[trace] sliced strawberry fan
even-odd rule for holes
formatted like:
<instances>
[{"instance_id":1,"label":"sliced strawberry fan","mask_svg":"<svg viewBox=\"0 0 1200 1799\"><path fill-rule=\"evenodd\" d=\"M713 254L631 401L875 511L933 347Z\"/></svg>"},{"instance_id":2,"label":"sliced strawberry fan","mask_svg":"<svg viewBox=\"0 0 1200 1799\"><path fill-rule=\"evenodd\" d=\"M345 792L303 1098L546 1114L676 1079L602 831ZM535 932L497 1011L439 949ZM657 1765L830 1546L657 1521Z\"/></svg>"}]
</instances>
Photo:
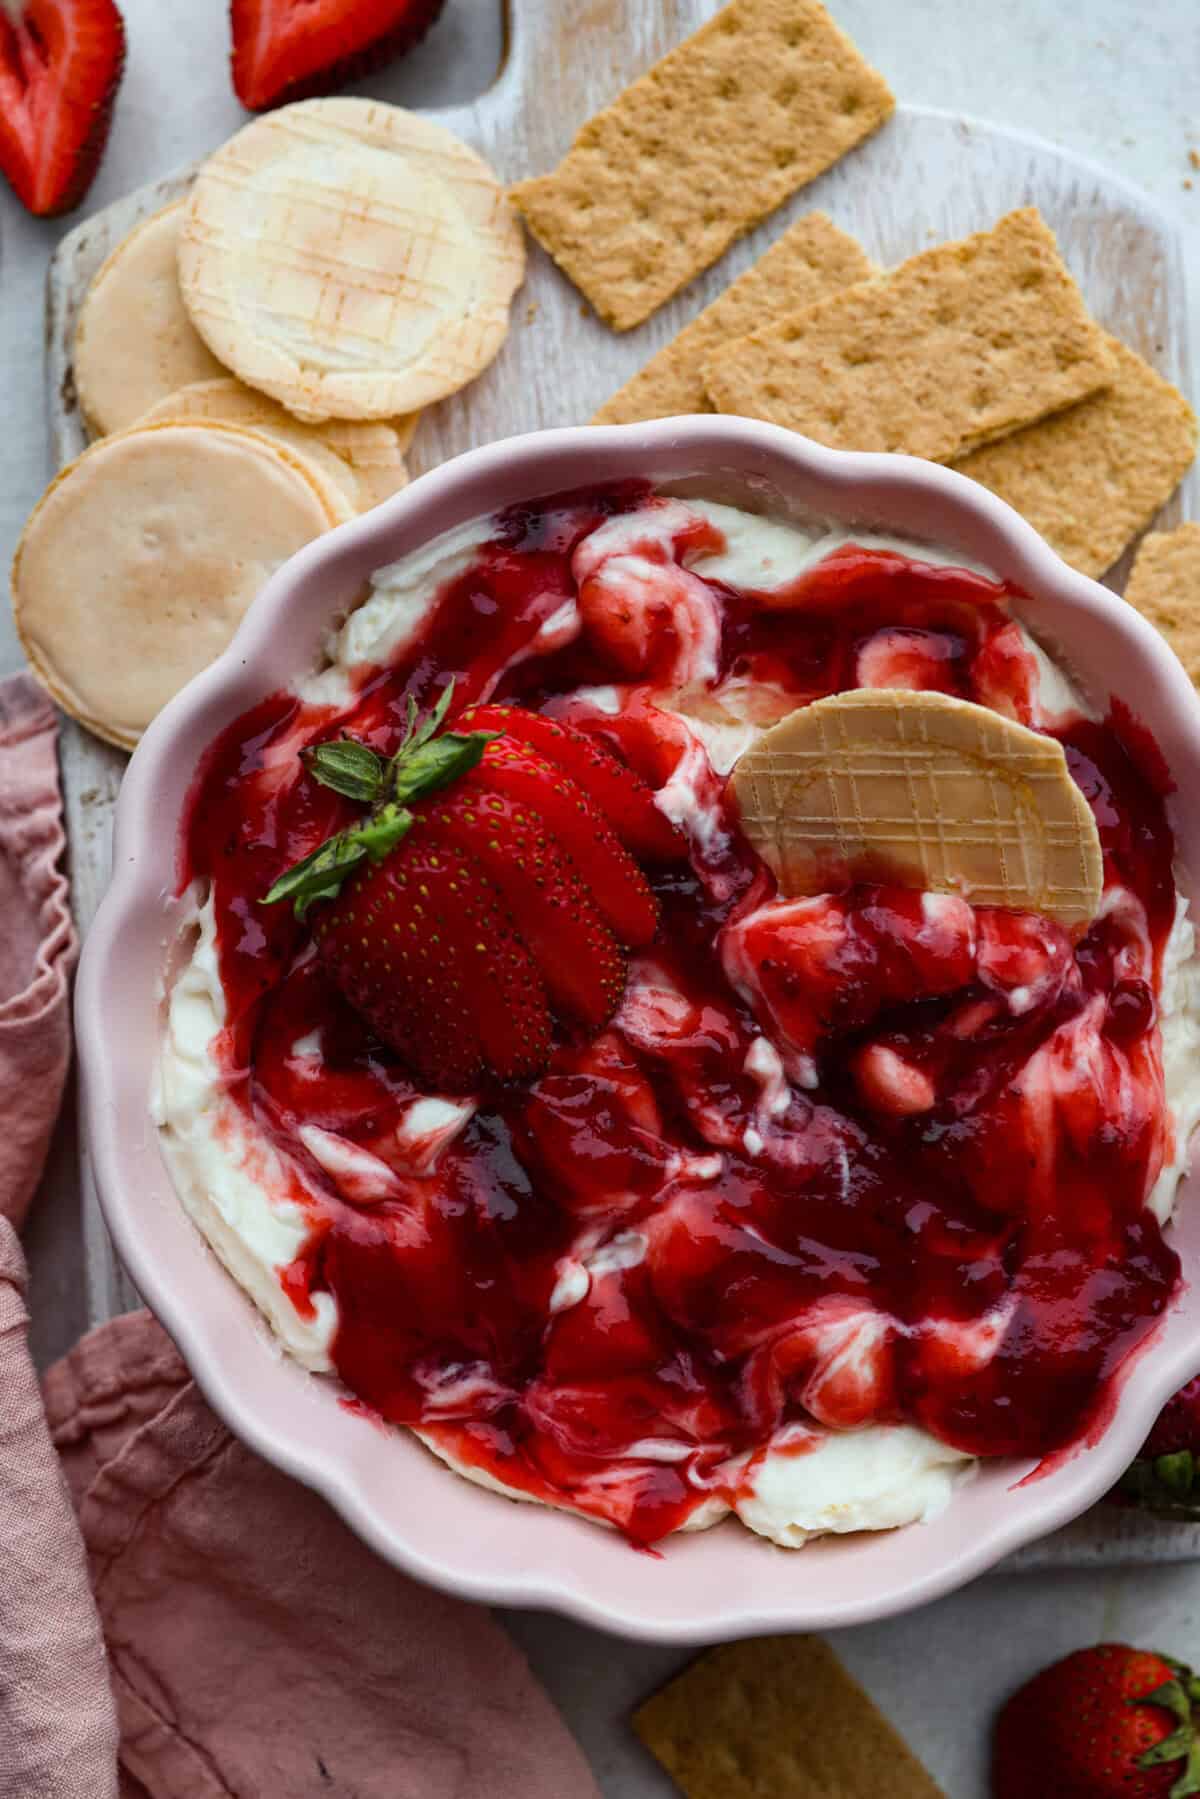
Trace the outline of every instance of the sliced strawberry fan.
<instances>
[{"instance_id":1,"label":"sliced strawberry fan","mask_svg":"<svg viewBox=\"0 0 1200 1799\"><path fill-rule=\"evenodd\" d=\"M345 82L362 77L412 49L423 38L442 10L445 0L231 0L233 84L244 107L259 112L293 101L333 92Z\"/></svg>"},{"instance_id":2,"label":"sliced strawberry fan","mask_svg":"<svg viewBox=\"0 0 1200 1799\"><path fill-rule=\"evenodd\" d=\"M469 1092L483 1080L524 1081L544 1073L553 1051L552 1019L593 1036L614 1015L625 987L628 951L649 944L659 927L658 904L637 860L679 862L687 850L682 837L655 807L653 794L633 772L575 730L516 708L490 704L465 710L453 731L441 730L452 700L453 681L423 721L412 703L400 744L389 760L353 737L317 744L301 753L310 777L371 810L280 874L264 898L266 905L289 899L300 919L316 908L311 927L318 952L345 997L434 1091Z\"/></svg>"},{"instance_id":3,"label":"sliced strawberry fan","mask_svg":"<svg viewBox=\"0 0 1200 1799\"><path fill-rule=\"evenodd\" d=\"M50 216L69 211L82 200L95 174L108 138L113 106L124 68L125 34L121 16L112 0L0 0L0 166L24 206L36 216Z\"/></svg>"}]
</instances>

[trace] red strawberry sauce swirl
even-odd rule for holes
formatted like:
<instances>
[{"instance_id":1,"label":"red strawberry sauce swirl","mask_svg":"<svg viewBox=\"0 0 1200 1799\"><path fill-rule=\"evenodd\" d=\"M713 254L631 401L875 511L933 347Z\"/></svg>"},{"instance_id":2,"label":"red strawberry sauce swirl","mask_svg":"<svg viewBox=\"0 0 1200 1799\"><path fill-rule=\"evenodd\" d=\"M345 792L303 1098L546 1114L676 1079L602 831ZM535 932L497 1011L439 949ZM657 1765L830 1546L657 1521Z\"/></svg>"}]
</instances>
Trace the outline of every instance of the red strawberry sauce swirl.
<instances>
[{"instance_id":1,"label":"red strawberry sauce swirl","mask_svg":"<svg viewBox=\"0 0 1200 1799\"><path fill-rule=\"evenodd\" d=\"M906 1419L970 1453L1041 1455L1080 1440L1103 1413L1107 1382L1172 1300L1180 1270L1144 1197L1171 1150L1154 994L1174 911L1173 842L1151 765L1119 721L1063 720L1057 732L1096 817L1105 854L1106 909L1077 943L1047 921L872 887L770 910L771 880L739 834L715 777L706 781L716 821L689 863L649 871L663 909L659 939L635 964L624 1008L595 1042L559 1039L549 1074L527 1089L490 1091L429 1173L399 1127L416 1096L404 1069L335 993L287 907L259 904L271 881L352 811L302 772L298 749L344 729L390 752L411 694L423 705L454 675L456 709L482 696L549 708L594 732L658 788L675 773L689 735L653 698L678 649L670 613L651 619L631 650L588 630L550 654L529 653L537 628L577 595L571 552L605 519L646 505L649 490L630 483L508 513L394 664L357 670L353 700L340 712L276 693L225 731L202 765L187 819L182 875L213 883L227 1021L220 1052L230 1097L288 1160L313 1229L305 1256L280 1276L302 1312L316 1289L333 1293L339 1321L332 1357L347 1388L383 1419L419 1427L451 1454L515 1488L607 1518L643 1544L677 1527L713 1492L732 1496L738 1461L793 1419L840 1427ZM1011 590L974 574L851 547L799 578L789 610L708 582L719 630L718 681L772 684L797 704L870 680L935 687L1030 720L1037 669L1008 611ZM329 1175L300 1138L309 1126L368 1151L392 1171L384 1196ZM669 581L715 534L703 522L677 533L662 561ZM628 694L619 716L563 696L616 680ZM629 655L642 659L642 685L630 691ZM689 574L689 605L709 604Z\"/></svg>"}]
</instances>

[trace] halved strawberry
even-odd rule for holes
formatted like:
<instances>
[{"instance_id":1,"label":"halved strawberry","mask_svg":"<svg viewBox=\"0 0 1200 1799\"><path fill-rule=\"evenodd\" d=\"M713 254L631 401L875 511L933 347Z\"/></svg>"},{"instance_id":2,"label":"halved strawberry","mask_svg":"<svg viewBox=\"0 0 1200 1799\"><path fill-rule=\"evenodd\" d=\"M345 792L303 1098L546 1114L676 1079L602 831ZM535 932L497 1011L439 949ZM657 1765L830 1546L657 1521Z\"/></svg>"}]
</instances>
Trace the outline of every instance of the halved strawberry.
<instances>
[{"instance_id":1,"label":"halved strawberry","mask_svg":"<svg viewBox=\"0 0 1200 1799\"><path fill-rule=\"evenodd\" d=\"M521 707L484 704L468 708L457 722L460 729L498 731L532 748L578 783L606 818L620 842L638 859L652 863L681 861L687 856L687 845L681 833L656 806L652 789L633 771L588 734Z\"/></svg>"},{"instance_id":2,"label":"halved strawberry","mask_svg":"<svg viewBox=\"0 0 1200 1799\"><path fill-rule=\"evenodd\" d=\"M540 814L487 787L476 770L435 801L422 802L423 815L480 866L507 903L521 935L531 951L554 1008L571 1021L596 1030L610 1018L620 1001L626 977L626 963L575 864L548 832Z\"/></svg>"},{"instance_id":3,"label":"halved strawberry","mask_svg":"<svg viewBox=\"0 0 1200 1799\"><path fill-rule=\"evenodd\" d=\"M503 736L490 743L479 768L479 777L489 789L535 811L586 878L598 908L615 937L631 949L651 942L658 927L658 910L654 896L638 866L617 839L603 815L580 786L534 750Z\"/></svg>"},{"instance_id":4,"label":"halved strawberry","mask_svg":"<svg viewBox=\"0 0 1200 1799\"><path fill-rule=\"evenodd\" d=\"M0 0L0 166L27 210L42 217L67 212L82 199L92 181L105 146L125 59L125 34L121 16L112 0Z\"/></svg>"},{"instance_id":5,"label":"halved strawberry","mask_svg":"<svg viewBox=\"0 0 1200 1799\"><path fill-rule=\"evenodd\" d=\"M333 902L322 907L313 926L318 949L341 989L381 1037L411 1058L434 1087L448 1092L470 1088L485 1068L501 1079L523 1078L545 1067L550 1051L549 1013L536 966L501 896L476 863L430 821L417 819L401 851L361 866Z\"/></svg>"},{"instance_id":6,"label":"halved strawberry","mask_svg":"<svg viewBox=\"0 0 1200 1799\"><path fill-rule=\"evenodd\" d=\"M260 111L300 99L334 92L348 81L367 74L410 50L422 39L442 10L445 0L231 0L233 87L248 110Z\"/></svg>"}]
</instances>

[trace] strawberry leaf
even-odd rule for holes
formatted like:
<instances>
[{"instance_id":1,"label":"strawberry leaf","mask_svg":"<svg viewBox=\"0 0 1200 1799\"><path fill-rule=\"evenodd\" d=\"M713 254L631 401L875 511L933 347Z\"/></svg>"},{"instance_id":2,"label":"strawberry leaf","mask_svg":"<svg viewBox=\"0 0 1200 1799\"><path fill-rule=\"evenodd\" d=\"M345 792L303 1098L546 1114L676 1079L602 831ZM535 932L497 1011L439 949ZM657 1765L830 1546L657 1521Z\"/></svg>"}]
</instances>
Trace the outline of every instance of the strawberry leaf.
<instances>
[{"instance_id":1,"label":"strawberry leaf","mask_svg":"<svg viewBox=\"0 0 1200 1799\"><path fill-rule=\"evenodd\" d=\"M434 706L424 720L419 722L419 710L412 694L407 695L405 727L392 762L393 771L402 759L412 750L420 747L432 737L445 719L454 692L455 680L452 676Z\"/></svg>"},{"instance_id":2,"label":"strawberry leaf","mask_svg":"<svg viewBox=\"0 0 1200 1799\"><path fill-rule=\"evenodd\" d=\"M1177 1670L1179 1677L1165 1682L1149 1693L1126 1702L1129 1706L1154 1705L1166 1710L1179 1721L1177 1728L1138 1758L1136 1766L1145 1770L1180 1761L1186 1764L1170 1790L1169 1799L1189 1799L1200 1792L1200 1746L1195 1733L1191 1698L1192 1672L1184 1665L1172 1661L1168 1664Z\"/></svg>"},{"instance_id":3,"label":"strawberry leaf","mask_svg":"<svg viewBox=\"0 0 1200 1799\"><path fill-rule=\"evenodd\" d=\"M1191 1721L1191 1705L1179 1681L1174 1679L1163 1683L1157 1688L1148 1693L1126 1702L1131 1705L1153 1704L1169 1711L1180 1720L1181 1727L1189 1726ZM1157 1761L1176 1759L1184 1753L1187 1745L1178 1746L1176 1741L1182 1734L1178 1731L1147 1753ZM1166 1753L1172 1745L1176 1745L1170 1753Z\"/></svg>"},{"instance_id":4,"label":"strawberry leaf","mask_svg":"<svg viewBox=\"0 0 1200 1799\"><path fill-rule=\"evenodd\" d=\"M489 732L463 734L451 732L413 747L402 758L395 770L393 791L396 800L402 802L426 796L438 791L477 765L482 757L487 745L497 734Z\"/></svg>"},{"instance_id":5,"label":"strawberry leaf","mask_svg":"<svg viewBox=\"0 0 1200 1799\"><path fill-rule=\"evenodd\" d=\"M294 902L296 917L301 920L314 901L336 897L349 874L367 858L378 863L406 835L413 822L412 814L391 802L363 822L333 836L316 850L283 873L266 894L263 904L272 904L289 897Z\"/></svg>"},{"instance_id":6,"label":"strawberry leaf","mask_svg":"<svg viewBox=\"0 0 1200 1799\"><path fill-rule=\"evenodd\" d=\"M404 754L411 742L415 733L419 714L415 699L411 693L407 696L406 705L406 721L393 762Z\"/></svg>"},{"instance_id":7,"label":"strawberry leaf","mask_svg":"<svg viewBox=\"0 0 1200 1799\"><path fill-rule=\"evenodd\" d=\"M1170 1789L1168 1799L1189 1799L1200 1792L1200 1743L1193 1742L1188 1752L1185 1769Z\"/></svg>"},{"instance_id":8,"label":"strawberry leaf","mask_svg":"<svg viewBox=\"0 0 1200 1799\"><path fill-rule=\"evenodd\" d=\"M355 840L351 831L337 834L283 873L270 888L262 903L273 904L284 899L293 899L297 918L301 920L314 900L335 897L345 880L355 867L366 859L368 851L365 845Z\"/></svg>"},{"instance_id":9,"label":"strawberry leaf","mask_svg":"<svg viewBox=\"0 0 1200 1799\"><path fill-rule=\"evenodd\" d=\"M1190 1751L1192 1736L1190 1725L1181 1725L1179 1729L1147 1751L1139 1757L1139 1765L1146 1768L1183 1759Z\"/></svg>"},{"instance_id":10,"label":"strawberry leaf","mask_svg":"<svg viewBox=\"0 0 1200 1799\"><path fill-rule=\"evenodd\" d=\"M321 784L351 799L368 804L376 804L383 790L385 775L384 760L368 746L353 739L344 738L338 741L316 745L302 751L301 758L308 772Z\"/></svg>"},{"instance_id":11,"label":"strawberry leaf","mask_svg":"<svg viewBox=\"0 0 1200 1799\"><path fill-rule=\"evenodd\" d=\"M1200 1519L1200 1470L1191 1450L1179 1450L1151 1458L1141 1456L1133 1462L1119 1481L1116 1491L1124 1501L1156 1514L1184 1519Z\"/></svg>"},{"instance_id":12,"label":"strawberry leaf","mask_svg":"<svg viewBox=\"0 0 1200 1799\"><path fill-rule=\"evenodd\" d=\"M349 798L372 806L369 816L337 834L283 874L275 882L261 903L292 899L299 919L315 901L336 898L346 877L365 860L380 863L411 829L415 819L403 803L437 792L479 764L488 743L501 733L486 731L436 734L447 716L456 683L451 679L424 720L420 720L415 700L409 695L406 721L398 749L389 762L367 745L348 737L301 750L303 764L318 782Z\"/></svg>"},{"instance_id":13,"label":"strawberry leaf","mask_svg":"<svg viewBox=\"0 0 1200 1799\"><path fill-rule=\"evenodd\" d=\"M455 686L455 680L451 678L423 723L411 735L411 748L416 749L426 743L440 728L446 717L452 698Z\"/></svg>"},{"instance_id":14,"label":"strawberry leaf","mask_svg":"<svg viewBox=\"0 0 1200 1799\"><path fill-rule=\"evenodd\" d=\"M355 844L361 846L373 862L380 862L408 832L414 822L412 814L394 802L388 802L367 820L343 834Z\"/></svg>"}]
</instances>

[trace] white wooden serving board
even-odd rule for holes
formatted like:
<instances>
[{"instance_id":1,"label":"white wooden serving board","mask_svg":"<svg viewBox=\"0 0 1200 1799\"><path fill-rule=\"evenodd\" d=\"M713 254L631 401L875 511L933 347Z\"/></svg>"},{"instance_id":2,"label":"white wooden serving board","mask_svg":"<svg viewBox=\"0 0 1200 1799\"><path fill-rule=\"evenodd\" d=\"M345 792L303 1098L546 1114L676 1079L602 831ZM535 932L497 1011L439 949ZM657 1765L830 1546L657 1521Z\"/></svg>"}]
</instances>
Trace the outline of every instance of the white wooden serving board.
<instances>
[{"instance_id":1,"label":"white wooden serving board","mask_svg":"<svg viewBox=\"0 0 1200 1799\"><path fill-rule=\"evenodd\" d=\"M513 330L498 359L479 381L423 415L409 461L415 475L472 446L535 428L587 421L598 405L764 250L794 216L820 206L885 266L930 245L987 226L1012 207L1035 203L1047 219L1096 317L1194 397L1182 252L1175 229L1148 199L1107 172L1040 141L946 113L902 107L884 129L803 192L640 329L620 336L603 327L536 244L531 246L528 278L513 307ZM676 0L670 7L639 0L514 0L506 58L496 84L475 103L432 115L479 149L508 181L550 169L565 151L577 125L716 9L717 0ZM71 342L80 301L99 264L134 224L185 192L191 176L185 171L140 190L88 221L62 242L51 266L48 291L48 401L56 461L61 466L86 444L71 373ZM125 758L65 719L62 758L75 910L81 930L87 929L108 878L111 817ZM1038 1568L1189 1559L1200 1555L1200 1527L1167 1525L1103 1508L1014 1559L1017 1566ZM85 1144L82 1217L90 1322L136 1306L137 1297L116 1261L87 1180ZM1162 522L1200 515L1200 475L1194 468ZM1119 588L1126 572L1121 564L1110 579Z\"/></svg>"}]
</instances>

